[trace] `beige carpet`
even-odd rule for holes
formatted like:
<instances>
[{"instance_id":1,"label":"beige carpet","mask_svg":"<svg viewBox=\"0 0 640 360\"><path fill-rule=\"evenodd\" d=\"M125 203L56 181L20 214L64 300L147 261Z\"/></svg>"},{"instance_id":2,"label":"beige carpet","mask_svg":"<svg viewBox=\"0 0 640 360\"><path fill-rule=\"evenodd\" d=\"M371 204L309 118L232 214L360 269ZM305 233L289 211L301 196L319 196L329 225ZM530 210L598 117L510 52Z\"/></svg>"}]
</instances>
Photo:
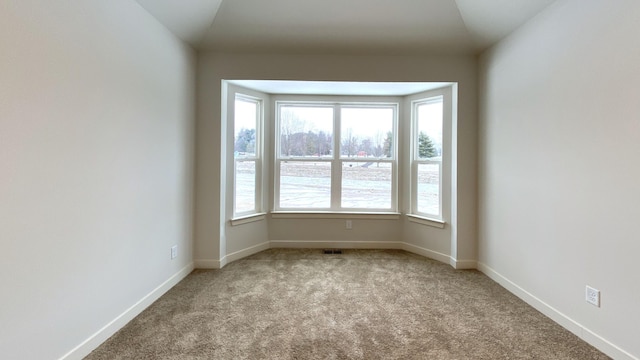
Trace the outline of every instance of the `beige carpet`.
<instances>
[{"instance_id":1,"label":"beige carpet","mask_svg":"<svg viewBox=\"0 0 640 360\"><path fill-rule=\"evenodd\" d=\"M232 263L220 270L196 270L87 357L87 359L581 359L608 359L604 355L532 308L479 272L454 270L449 266L404 251L386 250L345 250L343 254L326 255L320 250L294 250L272 249Z\"/></svg>"}]
</instances>

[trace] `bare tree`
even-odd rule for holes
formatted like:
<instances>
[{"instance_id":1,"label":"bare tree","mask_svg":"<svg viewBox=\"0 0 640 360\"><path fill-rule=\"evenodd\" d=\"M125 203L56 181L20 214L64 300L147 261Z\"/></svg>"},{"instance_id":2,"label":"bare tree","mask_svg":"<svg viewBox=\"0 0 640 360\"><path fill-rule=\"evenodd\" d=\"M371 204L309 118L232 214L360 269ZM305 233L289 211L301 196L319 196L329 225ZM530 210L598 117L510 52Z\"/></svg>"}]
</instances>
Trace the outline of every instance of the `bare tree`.
<instances>
[{"instance_id":1,"label":"bare tree","mask_svg":"<svg viewBox=\"0 0 640 360\"><path fill-rule=\"evenodd\" d=\"M296 138L300 141L301 136L295 136L295 135L304 131L305 124L304 120L302 120L293 112L289 109L283 108L280 114L280 153L284 156L291 156L294 152L296 145Z\"/></svg>"},{"instance_id":2,"label":"bare tree","mask_svg":"<svg viewBox=\"0 0 640 360\"><path fill-rule=\"evenodd\" d=\"M358 138L353 135L353 129L348 127L342 135L342 143L341 141L342 149L341 154L351 157L357 153L358 145Z\"/></svg>"},{"instance_id":3,"label":"bare tree","mask_svg":"<svg viewBox=\"0 0 640 360\"><path fill-rule=\"evenodd\" d=\"M383 148L384 150L384 135L382 131L378 130L374 136L373 139L373 152L372 154L376 157L382 157L384 153Z\"/></svg>"}]
</instances>

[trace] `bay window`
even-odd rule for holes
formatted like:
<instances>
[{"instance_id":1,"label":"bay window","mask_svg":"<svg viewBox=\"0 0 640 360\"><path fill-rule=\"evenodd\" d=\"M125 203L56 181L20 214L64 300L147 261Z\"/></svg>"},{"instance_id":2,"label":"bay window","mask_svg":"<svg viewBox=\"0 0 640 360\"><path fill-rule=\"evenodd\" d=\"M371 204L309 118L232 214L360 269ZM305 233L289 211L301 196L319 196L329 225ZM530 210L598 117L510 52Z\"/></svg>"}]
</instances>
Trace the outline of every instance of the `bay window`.
<instances>
[{"instance_id":1,"label":"bay window","mask_svg":"<svg viewBox=\"0 0 640 360\"><path fill-rule=\"evenodd\" d=\"M234 81L228 87L225 114L227 121L225 146L227 155L226 176L228 212L232 226L262 220L268 211L278 218L297 217L309 218L362 216L373 219L404 213L411 222L443 229L451 217L455 160L452 141L456 113L457 87L450 83L439 83L420 92L361 95L314 95L310 93L283 95L276 92L276 85L283 84L290 90L299 88L300 82L274 81ZM341 94L350 92L352 83L335 83L343 86ZM374 87L385 88L388 84L376 83ZM403 83L409 89L415 89L415 84Z\"/></svg>"}]
</instances>

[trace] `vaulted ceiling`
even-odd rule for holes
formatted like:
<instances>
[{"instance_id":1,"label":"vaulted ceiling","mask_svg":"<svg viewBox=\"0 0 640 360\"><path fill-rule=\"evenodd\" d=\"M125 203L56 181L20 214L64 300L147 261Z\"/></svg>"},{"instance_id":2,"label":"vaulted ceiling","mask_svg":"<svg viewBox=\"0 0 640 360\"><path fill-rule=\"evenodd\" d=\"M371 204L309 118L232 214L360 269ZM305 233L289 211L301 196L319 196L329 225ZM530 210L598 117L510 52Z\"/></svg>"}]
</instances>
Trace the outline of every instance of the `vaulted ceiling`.
<instances>
[{"instance_id":1,"label":"vaulted ceiling","mask_svg":"<svg viewBox=\"0 0 640 360\"><path fill-rule=\"evenodd\" d=\"M208 50L255 51L278 51L342 53L476 53L485 49L529 20L556 0L301 0L137 0L144 8L180 38L197 49Z\"/></svg>"}]
</instances>

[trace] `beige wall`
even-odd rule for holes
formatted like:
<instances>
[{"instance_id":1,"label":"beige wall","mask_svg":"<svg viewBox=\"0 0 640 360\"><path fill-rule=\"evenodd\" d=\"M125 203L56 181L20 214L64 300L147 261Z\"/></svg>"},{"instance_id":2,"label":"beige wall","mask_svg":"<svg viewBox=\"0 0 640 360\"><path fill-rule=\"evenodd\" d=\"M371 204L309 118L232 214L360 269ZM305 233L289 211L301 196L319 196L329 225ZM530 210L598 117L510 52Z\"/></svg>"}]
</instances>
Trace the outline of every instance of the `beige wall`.
<instances>
[{"instance_id":1,"label":"beige wall","mask_svg":"<svg viewBox=\"0 0 640 360\"><path fill-rule=\"evenodd\" d=\"M223 160L221 137L226 125L221 120L221 80L226 79L370 81L418 81L457 82L459 87L458 126L458 176L456 185L458 189L457 208L458 230L455 237L451 228L440 230L416 224L406 224L403 219L393 220L354 220L354 230L345 230L344 220L330 219L272 219L268 221L269 240L288 240L306 242L310 246L317 241L354 242L407 242L427 249L432 245L437 245L437 251L461 259L476 259L475 218L476 194L476 59L472 56L346 56L330 55L238 54L206 52L199 55L198 70L198 100L196 194L195 253L196 264L213 265L226 256L264 243L264 226L257 222L249 225L253 230L243 231L241 237L231 234L239 231L229 229L227 212L220 210L227 208L226 167Z\"/></svg>"},{"instance_id":2,"label":"beige wall","mask_svg":"<svg viewBox=\"0 0 640 360\"><path fill-rule=\"evenodd\" d=\"M130 0L99 1L95 0L39 1L1 1L0 9L0 247L2 254L0 269L0 357L4 359L58 359L68 353L70 358L80 358L124 323L138 310L188 272L192 259L193 124L195 116L195 52L180 42L135 2ZM178 244L178 258L170 260L170 247Z\"/></svg>"},{"instance_id":3,"label":"beige wall","mask_svg":"<svg viewBox=\"0 0 640 360\"><path fill-rule=\"evenodd\" d=\"M640 2L633 0L560 0L481 57L481 103L479 235L481 269L577 334L617 358L640 357L638 324L640 320L640 273L636 266L640 243L636 237L640 198L640 100ZM602 305L599 309L585 302L585 285L601 290Z\"/></svg>"}]
</instances>

